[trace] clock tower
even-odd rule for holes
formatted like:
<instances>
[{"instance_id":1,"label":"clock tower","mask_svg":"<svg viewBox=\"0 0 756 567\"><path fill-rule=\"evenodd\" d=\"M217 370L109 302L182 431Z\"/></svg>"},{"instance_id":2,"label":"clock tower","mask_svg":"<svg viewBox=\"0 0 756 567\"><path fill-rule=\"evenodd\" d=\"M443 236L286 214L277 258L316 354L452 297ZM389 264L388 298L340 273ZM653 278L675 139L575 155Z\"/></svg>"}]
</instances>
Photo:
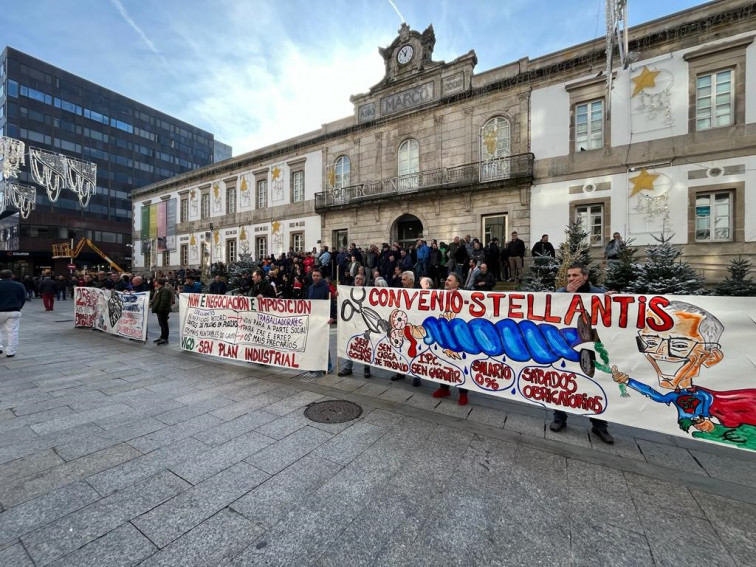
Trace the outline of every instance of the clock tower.
<instances>
[{"instance_id":1,"label":"clock tower","mask_svg":"<svg viewBox=\"0 0 756 567\"><path fill-rule=\"evenodd\" d=\"M444 97L451 96L470 89L473 69L478 60L473 50L449 63L431 60L436 39L432 24L421 33L410 29L407 23L402 23L397 36L390 45L378 49L385 63L385 74L381 81L370 89L368 93L354 95L349 99L355 105L355 117L358 123L364 123L384 117L410 112L435 103Z\"/></svg>"},{"instance_id":2,"label":"clock tower","mask_svg":"<svg viewBox=\"0 0 756 567\"><path fill-rule=\"evenodd\" d=\"M433 66L432 55L435 42L435 36L433 26L429 25L427 29L421 33L410 29L406 23L402 23L397 36L391 44L384 48L379 48L379 52L384 60L386 71L383 82L387 84L427 69Z\"/></svg>"}]
</instances>

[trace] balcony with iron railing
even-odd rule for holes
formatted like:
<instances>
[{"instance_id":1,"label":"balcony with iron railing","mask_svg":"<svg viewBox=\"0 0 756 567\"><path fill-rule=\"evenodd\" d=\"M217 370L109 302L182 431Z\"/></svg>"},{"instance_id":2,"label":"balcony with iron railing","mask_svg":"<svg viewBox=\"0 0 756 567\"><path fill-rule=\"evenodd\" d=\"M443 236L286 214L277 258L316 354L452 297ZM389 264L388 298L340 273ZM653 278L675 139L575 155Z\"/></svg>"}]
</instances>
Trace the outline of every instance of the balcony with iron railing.
<instances>
[{"instance_id":1,"label":"balcony with iron railing","mask_svg":"<svg viewBox=\"0 0 756 567\"><path fill-rule=\"evenodd\" d=\"M452 167L427 170L405 175L370 181L360 184L331 189L315 194L315 210L319 211L408 194L428 192L440 189L450 189L480 185L479 189L486 189L489 183L498 182L506 186L510 180L514 184L533 181L534 165L534 154L527 153L503 157Z\"/></svg>"}]
</instances>

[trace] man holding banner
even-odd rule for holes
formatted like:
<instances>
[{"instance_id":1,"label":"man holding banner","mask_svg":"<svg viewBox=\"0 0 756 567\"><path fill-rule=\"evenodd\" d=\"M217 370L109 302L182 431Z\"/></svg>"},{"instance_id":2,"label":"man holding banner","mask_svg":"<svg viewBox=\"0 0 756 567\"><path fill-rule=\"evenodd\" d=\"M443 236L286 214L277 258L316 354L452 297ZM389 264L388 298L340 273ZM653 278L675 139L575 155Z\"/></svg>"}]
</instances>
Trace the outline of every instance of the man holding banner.
<instances>
[{"instance_id":1,"label":"man holding banner","mask_svg":"<svg viewBox=\"0 0 756 567\"><path fill-rule=\"evenodd\" d=\"M330 288L328 284L323 278L322 273L320 268L314 268L311 272L312 284L307 290L306 295L306 299L313 300L327 300L331 302L330 309L330 317L328 321L328 325L334 324L336 317L336 304L331 300L330 293ZM331 355L329 347L328 358L328 372L330 373L332 369ZM323 375L324 371L317 371L319 375Z\"/></svg>"},{"instance_id":2,"label":"man holding banner","mask_svg":"<svg viewBox=\"0 0 756 567\"><path fill-rule=\"evenodd\" d=\"M158 278L157 283L157 288L151 303L152 312L156 314L161 331L160 337L154 341L157 345L168 344L169 330L168 321L171 310L172 302L172 293L166 286L166 278Z\"/></svg>"},{"instance_id":3,"label":"man holding banner","mask_svg":"<svg viewBox=\"0 0 756 567\"><path fill-rule=\"evenodd\" d=\"M567 271L567 286L556 290L556 293L602 293L611 294L615 292L609 292L601 287L593 286L588 280L589 270L584 264L576 263L570 266ZM613 436L608 432L607 421L596 418L590 418L592 425L592 432L605 443L610 444L614 443ZM561 410L554 410L552 422L549 427L552 432L559 432L566 426L567 418L567 413Z\"/></svg>"},{"instance_id":4,"label":"man holding banner","mask_svg":"<svg viewBox=\"0 0 756 567\"><path fill-rule=\"evenodd\" d=\"M347 358L341 366L341 368L338 373L339 376L347 376L352 374L353 370L353 362L351 358ZM365 283L365 276L358 273L354 279L354 287L364 287ZM371 378L371 369L369 365L365 364L364 367L364 378Z\"/></svg>"}]
</instances>

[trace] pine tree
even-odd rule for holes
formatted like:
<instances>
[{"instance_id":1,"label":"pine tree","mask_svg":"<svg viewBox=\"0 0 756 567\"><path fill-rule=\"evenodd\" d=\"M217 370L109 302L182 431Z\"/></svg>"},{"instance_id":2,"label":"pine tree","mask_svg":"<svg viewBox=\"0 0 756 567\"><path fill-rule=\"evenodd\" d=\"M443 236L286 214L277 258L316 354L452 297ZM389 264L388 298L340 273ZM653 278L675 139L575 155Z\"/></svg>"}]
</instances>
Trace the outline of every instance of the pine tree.
<instances>
[{"instance_id":1,"label":"pine tree","mask_svg":"<svg viewBox=\"0 0 756 567\"><path fill-rule=\"evenodd\" d=\"M534 256L533 263L523 278L521 288L524 291L533 292L550 291L554 291L555 287L554 284L556 275L559 269L559 264L556 259L548 255Z\"/></svg>"},{"instance_id":2,"label":"pine tree","mask_svg":"<svg viewBox=\"0 0 756 567\"><path fill-rule=\"evenodd\" d=\"M605 275L605 286L607 289L619 292L624 292L630 284L636 281L642 268L636 261L635 256L638 249L631 247L633 240L631 239L627 241L621 241L619 248L618 259L609 261L606 268Z\"/></svg>"},{"instance_id":3,"label":"pine tree","mask_svg":"<svg viewBox=\"0 0 756 567\"><path fill-rule=\"evenodd\" d=\"M738 257L737 259L733 259L727 269L730 275L724 281L717 285L715 291L717 295L726 296L756 296L756 284L750 276L752 266L749 260Z\"/></svg>"},{"instance_id":4,"label":"pine tree","mask_svg":"<svg viewBox=\"0 0 756 567\"><path fill-rule=\"evenodd\" d=\"M641 266L636 279L626 287L626 292L639 294L676 295L701 295L705 293L703 278L688 264L680 259L683 254L681 250L670 243L673 235L666 237L663 232L659 237L653 236L658 243L647 247L646 251L647 263Z\"/></svg>"},{"instance_id":5,"label":"pine tree","mask_svg":"<svg viewBox=\"0 0 756 567\"><path fill-rule=\"evenodd\" d=\"M258 263L253 260L251 254L245 253L240 253L237 261L229 264L227 271L227 285L229 290L234 290L239 288L241 283L241 274L246 271L251 276L252 272L259 267Z\"/></svg>"},{"instance_id":6,"label":"pine tree","mask_svg":"<svg viewBox=\"0 0 756 567\"><path fill-rule=\"evenodd\" d=\"M601 277L600 271L598 267L592 265L592 259L590 253L590 245L589 234L582 228L580 220L575 220L568 224L565 231L566 241L560 244L558 249L557 256L559 267L555 280L555 287L560 288L566 286L567 280L567 271L570 265L579 263L589 268L589 280L593 285L598 285Z\"/></svg>"}]
</instances>

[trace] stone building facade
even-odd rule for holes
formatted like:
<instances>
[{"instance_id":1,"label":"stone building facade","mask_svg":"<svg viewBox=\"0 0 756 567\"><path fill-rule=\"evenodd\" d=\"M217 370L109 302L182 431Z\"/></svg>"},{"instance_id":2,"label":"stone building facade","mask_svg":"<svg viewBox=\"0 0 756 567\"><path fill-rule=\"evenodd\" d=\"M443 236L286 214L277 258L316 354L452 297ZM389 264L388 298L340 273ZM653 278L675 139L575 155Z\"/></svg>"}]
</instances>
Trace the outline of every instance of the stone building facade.
<instances>
[{"instance_id":1,"label":"stone building facade","mask_svg":"<svg viewBox=\"0 0 756 567\"><path fill-rule=\"evenodd\" d=\"M163 260L171 266L195 266L194 260L208 256L197 242L213 242L212 261L231 259L228 248L278 254L292 247L292 234L302 226L303 248L398 241L408 244L419 238L445 240L469 234L486 242L496 236L502 243L513 230L530 246L545 232L557 243L570 219L581 218L589 230L597 258L614 230L644 246L663 230L685 249L686 257L711 281L722 277L727 258L756 253L756 150L756 87L754 31L756 27L756 4L742 0L708 4L630 29L628 50L613 59L608 82L604 43L596 40L533 60L527 58L475 75L476 56L473 50L448 63L432 59L436 39L432 26L420 33L403 24L392 44L378 50L385 63L385 76L367 92L353 96L354 115L325 125L320 130L142 189L134 199L135 241L147 243L137 209L163 199L200 200L197 211L176 224L177 249ZM306 160L304 201L294 202L290 191L275 204L271 192L277 168L289 189L301 159ZM243 185L254 188L251 206L230 212L222 199L243 200ZM217 183L221 204L204 214L201 203L204 194L214 204ZM199 251L187 258L178 244L193 239ZM264 200L259 196L260 181L268 192ZM144 255L145 263L154 262L154 255Z\"/></svg>"},{"instance_id":2,"label":"stone building facade","mask_svg":"<svg viewBox=\"0 0 756 567\"><path fill-rule=\"evenodd\" d=\"M731 258L756 256L756 13L754 2L734 1L708 4L630 29L626 61L615 57L609 90L603 55L590 42L567 51L531 62L532 66L564 68L533 85L531 100L531 135L537 163L531 201L532 226L534 234L551 232L571 219L581 218L596 249L594 257L602 257L602 248L616 231L636 246L655 244L662 233L683 250L685 258L710 282L722 279Z\"/></svg>"}]
</instances>

